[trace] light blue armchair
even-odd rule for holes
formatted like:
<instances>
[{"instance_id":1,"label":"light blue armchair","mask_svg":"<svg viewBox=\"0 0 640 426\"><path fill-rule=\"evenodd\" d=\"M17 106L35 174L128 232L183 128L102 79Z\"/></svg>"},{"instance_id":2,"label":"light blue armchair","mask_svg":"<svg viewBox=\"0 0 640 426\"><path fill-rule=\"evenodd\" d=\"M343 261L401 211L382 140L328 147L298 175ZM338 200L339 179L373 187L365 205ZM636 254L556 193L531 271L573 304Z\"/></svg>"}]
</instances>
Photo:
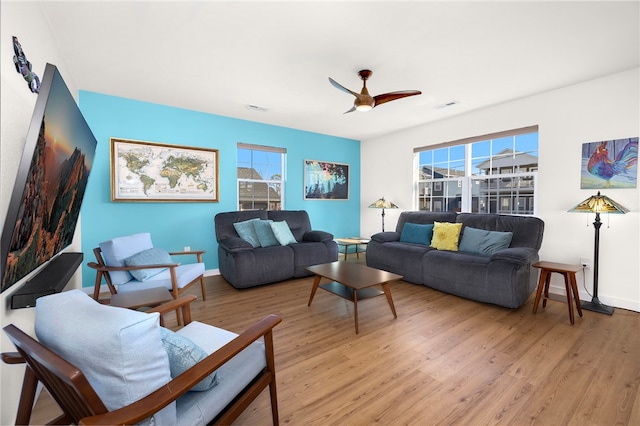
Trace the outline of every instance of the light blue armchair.
<instances>
[{"instance_id":1,"label":"light blue armchair","mask_svg":"<svg viewBox=\"0 0 640 426\"><path fill-rule=\"evenodd\" d=\"M88 266L97 271L93 297L98 301L102 279L106 281L111 294L136 291L157 287L164 287L170 290L175 300L185 290L195 283L200 282L203 300L206 300L206 295L203 276L205 269L202 259L203 251L174 252L169 253L162 249L154 247L149 233L141 233L132 235L114 238L100 243L98 248L93 249L97 262L89 262ZM170 256L195 255L198 263L185 264L175 263Z\"/></svg>"}]
</instances>

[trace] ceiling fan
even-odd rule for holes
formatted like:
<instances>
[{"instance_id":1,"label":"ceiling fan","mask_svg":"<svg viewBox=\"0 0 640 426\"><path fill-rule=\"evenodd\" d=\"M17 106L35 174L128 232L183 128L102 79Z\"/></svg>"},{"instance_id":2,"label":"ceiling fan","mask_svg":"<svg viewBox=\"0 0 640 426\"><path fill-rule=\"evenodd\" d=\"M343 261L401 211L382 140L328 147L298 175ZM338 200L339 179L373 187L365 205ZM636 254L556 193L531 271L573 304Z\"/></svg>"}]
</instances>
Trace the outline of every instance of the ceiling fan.
<instances>
[{"instance_id":1,"label":"ceiling fan","mask_svg":"<svg viewBox=\"0 0 640 426\"><path fill-rule=\"evenodd\" d=\"M377 106L387 102L410 96L420 95L422 91L413 90L399 91L387 93L375 96L370 96L366 86L367 79L372 75L372 71L368 70L362 70L357 73L363 81L363 87L360 93L357 93L350 90L341 85L331 78L329 77L330 83L339 90L346 92L355 96L354 106L349 110L345 112L345 114L356 110L361 111L368 111Z\"/></svg>"}]
</instances>

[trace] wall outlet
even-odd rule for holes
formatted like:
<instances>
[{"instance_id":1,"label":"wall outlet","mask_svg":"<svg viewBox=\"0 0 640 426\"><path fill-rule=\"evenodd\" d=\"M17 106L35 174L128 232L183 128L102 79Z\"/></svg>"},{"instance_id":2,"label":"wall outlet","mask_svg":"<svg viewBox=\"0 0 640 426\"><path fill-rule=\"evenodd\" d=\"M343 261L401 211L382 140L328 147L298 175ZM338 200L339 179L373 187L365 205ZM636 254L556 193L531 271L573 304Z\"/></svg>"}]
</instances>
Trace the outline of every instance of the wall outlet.
<instances>
[{"instance_id":1,"label":"wall outlet","mask_svg":"<svg viewBox=\"0 0 640 426\"><path fill-rule=\"evenodd\" d=\"M184 246L184 251L187 252L191 250L190 246Z\"/></svg>"},{"instance_id":2,"label":"wall outlet","mask_svg":"<svg viewBox=\"0 0 640 426\"><path fill-rule=\"evenodd\" d=\"M583 268L587 269L590 268L591 264L591 262L589 258L582 258L581 257L580 262Z\"/></svg>"}]
</instances>

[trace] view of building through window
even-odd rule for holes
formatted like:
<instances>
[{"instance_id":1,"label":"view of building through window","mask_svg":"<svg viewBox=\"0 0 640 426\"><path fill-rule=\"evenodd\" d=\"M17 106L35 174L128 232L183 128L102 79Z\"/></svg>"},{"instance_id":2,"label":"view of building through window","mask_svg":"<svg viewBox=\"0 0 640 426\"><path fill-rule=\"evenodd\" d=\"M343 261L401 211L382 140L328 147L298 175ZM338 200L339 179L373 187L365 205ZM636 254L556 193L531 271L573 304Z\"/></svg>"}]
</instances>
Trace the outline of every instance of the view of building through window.
<instances>
[{"instance_id":1,"label":"view of building through window","mask_svg":"<svg viewBox=\"0 0 640 426\"><path fill-rule=\"evenodd\" d=\"M284 180L283 182L285 149L244 144L239 143L237 150L237 169L239 210L281 210L283 206Z\"/></svg>"},{"instance_id":2,"label":"view of building through window","mask_svg":"<svg viewBox=\"0 0 640 426\"><path fill-rule=\"evenodd\" d=\"M516 214L533 215L535 208L535 189L538 165L538 132L537 126L428 147L414 149L418 165L417 176L417 206L418 210Z\"/></svg>"}]
</instances>

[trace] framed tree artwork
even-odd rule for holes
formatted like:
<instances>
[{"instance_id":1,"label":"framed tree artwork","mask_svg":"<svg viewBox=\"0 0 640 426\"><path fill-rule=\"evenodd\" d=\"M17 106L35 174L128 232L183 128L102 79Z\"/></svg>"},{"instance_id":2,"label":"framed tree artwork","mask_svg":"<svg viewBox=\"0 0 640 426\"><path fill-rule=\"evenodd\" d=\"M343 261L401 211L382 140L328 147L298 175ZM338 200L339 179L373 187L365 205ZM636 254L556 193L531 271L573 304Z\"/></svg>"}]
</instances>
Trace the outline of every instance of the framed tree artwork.
<instances>
[{"instance_id":1,"label":"framed tree artwork","mask_svg":"<svg viewBox=\"0 0 640 426\"><path fill-rule=\"evenodd\" d=\"M304 200L349 200L349 165L341 163L329 162L314 160L304 160Z\"/></svg>"}]
</instances>

